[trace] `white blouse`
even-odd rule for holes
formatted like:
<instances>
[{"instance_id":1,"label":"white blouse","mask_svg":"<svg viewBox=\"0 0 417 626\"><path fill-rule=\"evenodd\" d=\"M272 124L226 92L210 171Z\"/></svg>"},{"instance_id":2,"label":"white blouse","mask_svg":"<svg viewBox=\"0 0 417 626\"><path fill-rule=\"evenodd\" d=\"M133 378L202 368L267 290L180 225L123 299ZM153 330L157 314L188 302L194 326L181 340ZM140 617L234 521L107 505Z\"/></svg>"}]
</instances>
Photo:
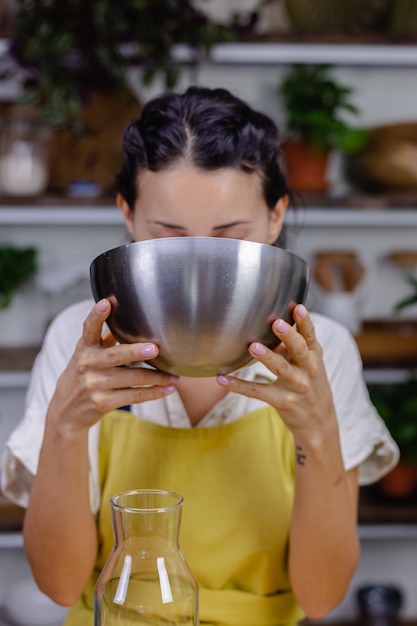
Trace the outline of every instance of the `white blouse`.
<instances>
[{"instance_id":1,"label":"white blouse","mask_svg":"<svg viewBox=\"0 0 417 626\"><path fill-rule=\"evenodd\" d=\"M359 466L359 484L371 484L386 473L397 463L399 456L398 448L370 401L363 377L361 359L352 336L343 326L318 314L311 313L317 337L322 347L325 366L331 387L338 420L343 459L346 470ZM24 415L7 442L3 455L0 475L2 493L22 506L27 506L32 481L37 469L39 455L43 437L47 408L55 389L58 378L71 358L76 344L81 335L83 322L94 305L93 300L86 300L70 307L59 314L49 327L42 348L35 361L26 398ZM132 406L131 411L143 419L174 428L192 427L178 392L163 398ZM198 429L232 421L264 405L261 401L230 392L211 409L198 424ZM90 490L92 511L97 512L100 502L98 451L100 423L91 428L89 436ZM260 363L255 363L240 370L238 375L246 380L268 382L274 379L274 375Z\"/></svg>"}]
</instances>

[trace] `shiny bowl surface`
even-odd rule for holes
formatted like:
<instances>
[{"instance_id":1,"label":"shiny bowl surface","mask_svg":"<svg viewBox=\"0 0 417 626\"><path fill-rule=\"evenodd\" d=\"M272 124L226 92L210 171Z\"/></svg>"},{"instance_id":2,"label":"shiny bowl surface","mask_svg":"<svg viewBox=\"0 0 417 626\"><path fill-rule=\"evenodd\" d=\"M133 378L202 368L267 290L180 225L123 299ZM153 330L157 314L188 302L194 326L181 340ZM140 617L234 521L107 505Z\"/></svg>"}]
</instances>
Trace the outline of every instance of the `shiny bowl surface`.
<instances>
[{"instance_id":1,"label":"shiny bowl surface","mask_svg":"<svg viewBox=\"0 0 417 626\"><path fill-rule=\"evenodd\" d=\"M126 244L103 253L93 260L90 268L91 286L96 301L104 297L110 300L113 309L107 322L116 339L123 343L152 341L159 346L159 356L148 362L162 371L185 376L213 376L230 372L248 364L252 359L247 350L249 344L256 340L272 348L280 343L271 330L271 323L278 317L292 323L292 311L295 305L304 301L308 289L309 271L307 263L300 257L287 251L269 245L240 240L208 237L183 237L154 239Z\"/></svg>"}]
</instances>

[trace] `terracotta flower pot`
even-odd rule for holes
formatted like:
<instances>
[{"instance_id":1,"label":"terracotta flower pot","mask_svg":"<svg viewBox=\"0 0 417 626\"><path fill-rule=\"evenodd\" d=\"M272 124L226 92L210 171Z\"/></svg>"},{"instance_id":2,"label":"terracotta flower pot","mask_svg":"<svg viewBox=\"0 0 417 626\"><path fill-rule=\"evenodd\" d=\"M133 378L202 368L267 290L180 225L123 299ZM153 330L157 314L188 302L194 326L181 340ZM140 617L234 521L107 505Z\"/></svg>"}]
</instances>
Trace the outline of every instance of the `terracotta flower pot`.
<instances>
[{"instance_id":1,"label":"terracotta flower pot","mask_svg":"<svg viewBox=\"0 0 417 626\"><path fill-rule=\"evenodd\" d=\"M381 492L389 497L406 498L415 494L417 489L417 465L408 463L403 460L400 460L396 467L393 468L390 472L380 479L378 485Z\"/></svg>"},{"instance_id":2,"label":"terracotta flower pot","mask_svg":"<svg viewBox=\"0 0 417 626\"><path fill-rule=\"evenodd\" d=\"M311 144L306 144L298 140L292 139L285 141L283 146L284 152L284 156L287 167L287 175L289 188L296 191L305 192L322 193L326 191L328 187L326 178L326 174L329 158L329 152L323 152L318 146Z\"/></svg>"}]
</instances>

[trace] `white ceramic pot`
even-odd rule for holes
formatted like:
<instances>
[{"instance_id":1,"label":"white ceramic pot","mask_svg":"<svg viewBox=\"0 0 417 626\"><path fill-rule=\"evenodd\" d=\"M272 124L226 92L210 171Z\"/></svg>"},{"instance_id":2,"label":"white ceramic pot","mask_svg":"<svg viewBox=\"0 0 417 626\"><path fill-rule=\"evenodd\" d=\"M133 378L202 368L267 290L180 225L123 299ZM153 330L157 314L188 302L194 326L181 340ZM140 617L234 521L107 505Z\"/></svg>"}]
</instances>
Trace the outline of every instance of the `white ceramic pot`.
<instances>
[{"instance_id":1,"label":"white ceramic pot","mask_svg":"<svg viewBox=\"0 0 417 626\"><path fill-rule=\"evenodd\" d=\"M338 322L347 327L353 334L357 334L361 329L361 318L360 305L357 293L341 291L339 292L335 291L322 293L317 300L316 310L321 313Z\"/></svg>"}]
</instances>

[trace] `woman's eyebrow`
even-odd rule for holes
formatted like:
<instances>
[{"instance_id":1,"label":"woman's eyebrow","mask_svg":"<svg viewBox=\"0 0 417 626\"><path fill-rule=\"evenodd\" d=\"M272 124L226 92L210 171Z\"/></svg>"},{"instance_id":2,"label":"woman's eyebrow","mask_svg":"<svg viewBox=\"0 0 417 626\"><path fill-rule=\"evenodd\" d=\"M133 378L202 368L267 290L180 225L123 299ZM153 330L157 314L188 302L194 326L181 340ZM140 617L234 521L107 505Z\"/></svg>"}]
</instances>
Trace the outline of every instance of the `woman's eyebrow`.
<instances>
[{"instance_id":1,"label":"woman's eyebrow","mask_svg":"<svg viewBox=\"0 0 417 626\"><path fill-rule=\"evenodd\" d=\"M213 231L221 230L233 227L248 224L251 222L248 220L236 220L236 221L220 225L213 227Z\"/></svg>"},{"instance_id":2,"label":"woman's eyebrow","mask_svg":"<svg viewBox=\"0 0 417 626\"><path fill-rule=\"evenodd\" d=\"M187 228L183 226L178 225L165 222L158 220L151 220L147 221L148 224L152 224L164 227L165 228L180 230L187 230Z\"/></svg>"}]
</instances>

